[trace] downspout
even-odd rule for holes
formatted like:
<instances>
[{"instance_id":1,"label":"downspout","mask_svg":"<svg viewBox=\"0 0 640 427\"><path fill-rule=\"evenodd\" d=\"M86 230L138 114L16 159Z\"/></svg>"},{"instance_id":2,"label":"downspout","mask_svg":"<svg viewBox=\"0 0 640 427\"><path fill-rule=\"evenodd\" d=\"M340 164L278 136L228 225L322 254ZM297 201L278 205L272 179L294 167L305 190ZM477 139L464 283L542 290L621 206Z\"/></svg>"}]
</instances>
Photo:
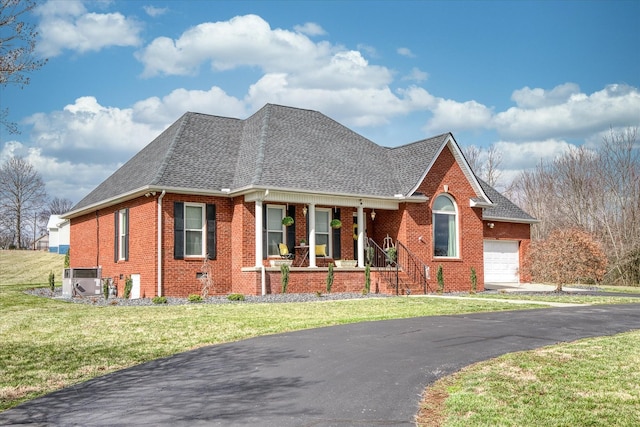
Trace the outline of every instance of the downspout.
<instances>
[{"instance_id":1,"label":"downspout","mask_svg":"<svg viewBox=\"0 0 640 427\"><path fill-rule=\"evenodd\" d=\"M166 190L162 190L162 192L158 198L157 205L157 288L157 295L162 297L162 200L166 193Z\"/></svg>"}]
</instances>

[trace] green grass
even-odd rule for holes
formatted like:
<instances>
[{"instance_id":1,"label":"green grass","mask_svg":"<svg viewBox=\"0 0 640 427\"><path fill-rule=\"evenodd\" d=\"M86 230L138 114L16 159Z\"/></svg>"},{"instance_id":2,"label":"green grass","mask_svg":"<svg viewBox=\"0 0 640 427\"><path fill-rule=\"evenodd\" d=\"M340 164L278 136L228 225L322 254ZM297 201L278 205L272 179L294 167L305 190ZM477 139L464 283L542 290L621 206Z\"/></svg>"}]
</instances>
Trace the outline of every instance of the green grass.
<instances>
[{"instance_id":1,"label":"green grass","mask_svg":"<svg viewBox=\"0 0 640 427\"><path fill-rule=\"evenodd\" d=\"M25 284L48 283L48 277L50 272L54 273L56 282L61 284L65 256L57 254L39 251L11 250L0 250L0 286L15 284Z\"/></svg>"},{"instance_id":2,"label":"green grass","mask_svg":"<svg viewBox=\"0 0 640 427\"><path fill-rule=\"evenodd\" d=\"M468 295L472 298L485 299L504 299L546 302L556 302L578 304L588 304L592 305L609 304L617 304L636 303L640 302L640 298L636 297L610 296L602 296L580 295L576 294L568 295L534 295L528 294L524 295L516 292L511 293L507 292L506 293L490 294L478 294Z\"/></svg>"},{"instance_id":3,"label":"green grass","mask_svg":"<svg viewBox=\"0 0 640 427\"><path fill-rule=\"evenodd\" d=\"M463 426L523 426L528 425L561 426L640 426L640 330L613 336L586 339L567 344L552 346L525 352L514 353L467 367L454 375L440 380L427 390L426 395L440 399L428 399L423 403L424 417L418 425L431 426L436 418L439 425L450 427Z\"/></svg>"}]
</instances>

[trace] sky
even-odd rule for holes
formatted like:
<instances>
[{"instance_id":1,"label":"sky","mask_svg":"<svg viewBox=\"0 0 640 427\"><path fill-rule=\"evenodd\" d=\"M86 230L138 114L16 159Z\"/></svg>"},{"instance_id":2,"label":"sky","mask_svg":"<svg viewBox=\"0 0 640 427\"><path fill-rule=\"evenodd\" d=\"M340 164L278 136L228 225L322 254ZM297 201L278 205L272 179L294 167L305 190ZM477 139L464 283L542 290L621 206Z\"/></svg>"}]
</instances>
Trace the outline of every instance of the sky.
<instances>
[{"instance_id":1,"label":"sky","mask_svg":"<svg viewBox=\"0 0 640 427\"><path fill-rule=\"evenodd\" d=\"M37 57L49 59L46 66L30 74L31 83L23 88L8 86L0 88L0 109L9 108L9 120L18 123L21 134L12 134L0 127L0 162L15 154L27 158L42 176L50 197L66 198L76 203L187 111L244 119L268 103L317 110L382 146L395 147L450 131L460 146L495 147L501 155L502 186L522 172L578 146L597 147L606 133L640 125L640 1L400 1L172 1L150 0L106 1L50 0L41 2L27 18L38 30Z\"/></svg>"}]
</instances>

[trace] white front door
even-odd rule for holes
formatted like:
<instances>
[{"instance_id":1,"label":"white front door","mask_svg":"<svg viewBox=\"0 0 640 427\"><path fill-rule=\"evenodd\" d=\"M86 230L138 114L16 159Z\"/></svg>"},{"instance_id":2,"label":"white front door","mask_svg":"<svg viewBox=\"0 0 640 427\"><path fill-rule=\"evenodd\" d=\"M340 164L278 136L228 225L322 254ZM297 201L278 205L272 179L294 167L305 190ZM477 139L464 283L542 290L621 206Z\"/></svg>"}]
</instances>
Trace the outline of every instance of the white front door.
<instances>
[{"instance_id":1,"label":"white front door","mask_svg":"<svg viewBox=\"0 0 640 427\"><path fill-rule=\"evenodd\" d=\"M485 283L519 283L519 241L484 240L484 277Z\"/></svg>"}]
</instances>

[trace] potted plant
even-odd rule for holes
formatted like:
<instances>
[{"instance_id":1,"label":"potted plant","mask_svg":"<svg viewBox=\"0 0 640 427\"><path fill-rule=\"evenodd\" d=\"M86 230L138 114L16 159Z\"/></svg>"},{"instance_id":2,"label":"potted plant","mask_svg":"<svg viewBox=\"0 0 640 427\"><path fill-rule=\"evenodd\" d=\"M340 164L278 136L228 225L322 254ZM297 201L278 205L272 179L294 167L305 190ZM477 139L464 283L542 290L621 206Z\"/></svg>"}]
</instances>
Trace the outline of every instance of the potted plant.
<instances>
[{"instance_id":1,"label":"potted plant","mask_svg":"<svg viewBox=\"0 0 640 427\"><path fill-rule=\"evenodd\" d=\"M338 229L341 228L342 224L340 220L338 219L332 219L330 223L330 227L334 229Z\"/></svg>"},{"instance_id":2,"label":"potted plant","mask_svg":"<svg viewBox=\"0 0 640 427\"><path fill-rule=\"evenodd\" d=\"M294 223L294 219L293 218L289 216L285 216L282 220L282 224L287 227L292 225Z\"/></svg>"},{"instance_id":3,"label":"potted plant","mask_svg":"<svg viewBox=\"0 0 640 427\"><path fill-rule=\"evenodd\" d=\"M394 247L389 247L386 252L387 260L388 264L394 263L396 261L397 257L397 249Z\"/></svg>"},{"instance_id":4,"label":"potted plant","mask_svg":"<svg viewBox=\"0 0 640 427\"><path fill-rule=\"evenodd\" d=\"M306 244L306 238L305 240L304 238L300 240L300 246L305 246Z\"/></svg>"}]
</instances>

